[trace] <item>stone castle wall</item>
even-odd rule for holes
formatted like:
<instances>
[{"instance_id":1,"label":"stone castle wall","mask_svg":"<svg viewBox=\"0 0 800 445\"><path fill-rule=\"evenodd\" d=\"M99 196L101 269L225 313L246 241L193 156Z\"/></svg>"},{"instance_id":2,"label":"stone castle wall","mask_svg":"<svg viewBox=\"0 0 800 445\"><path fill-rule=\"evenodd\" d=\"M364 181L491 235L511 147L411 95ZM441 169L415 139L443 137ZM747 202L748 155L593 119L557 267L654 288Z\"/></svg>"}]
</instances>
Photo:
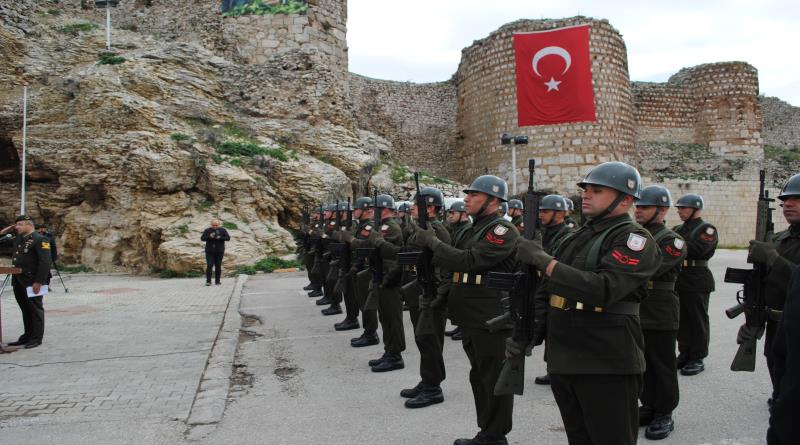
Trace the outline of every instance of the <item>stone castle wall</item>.
<instances>
[{"instance_id":1,"label":"stone castle wall","mask_svg":"<svg viewBox=\"0 0 800 445\"><path fill-rule=\"evenodd\" d=\"M800 107L793 106L775 97L761 97L760 100L764 123L763 128L763 139L766 146L800 150Z\"/></svg>"},{"instance_id":2,"label":"stone castle wall","mask_svg":"<svg viewBox=\"0 0 800 445\"><path fill-rule=\"evenodd\" d=\"M454 81L420 84L405 82L392 82L373 79L351 73L349 84L354 116L359 127L380 134L393 144L395 157L413 169L451 178L453 172L449 168L450 160L458 158L456 138L457 91Z\"/></svg>"}]
</instances>

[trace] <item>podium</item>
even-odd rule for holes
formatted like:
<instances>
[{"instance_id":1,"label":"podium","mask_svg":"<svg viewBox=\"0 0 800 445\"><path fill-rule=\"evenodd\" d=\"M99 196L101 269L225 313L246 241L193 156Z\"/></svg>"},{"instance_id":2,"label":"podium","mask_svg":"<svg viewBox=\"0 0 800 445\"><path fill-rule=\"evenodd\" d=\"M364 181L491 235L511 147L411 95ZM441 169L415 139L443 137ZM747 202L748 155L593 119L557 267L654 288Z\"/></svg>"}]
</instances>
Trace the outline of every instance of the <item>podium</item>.
<instances>
[{"instance_id":1,"label":"podium","mask_svg":"<svg viewBox=\"0 0 800 445\"><path fill-rule=\"evenodd\" d=\"M16 347L9 347L4 345L2 339L2 293L5 289L12 276L13 275L22 273L22 269L14 267L0 267L0 274L7 274L3 281L0 287L0 353L10 353L20 349Z\"/></svg>"}]
</instances>

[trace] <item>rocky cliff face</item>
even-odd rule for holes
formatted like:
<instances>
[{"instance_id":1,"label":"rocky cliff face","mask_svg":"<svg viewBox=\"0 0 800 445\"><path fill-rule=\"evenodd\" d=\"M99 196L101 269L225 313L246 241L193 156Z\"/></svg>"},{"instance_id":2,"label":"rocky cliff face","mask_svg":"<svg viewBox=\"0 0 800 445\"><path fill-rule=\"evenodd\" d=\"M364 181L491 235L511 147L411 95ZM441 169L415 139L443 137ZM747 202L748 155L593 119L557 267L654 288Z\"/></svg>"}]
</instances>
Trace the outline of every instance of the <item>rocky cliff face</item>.
<instances>
[{"instance_id":1,"label":"rocky cliff face","mask_svg":"<svg viewBox=\"0 0 800 445\"><path fill-rule=\"evenodd\" d=\"M65 263L81 263L98 270L124 269L145 272L155 267L181 272L199 269L204 263L200 233L215 216L227 223L232 236L226 261L229 266L251 263L266 255L286 253L294 248L290 230L298 221L301 207L327 199L352 197L369 189L373 175L391 154L392 146L378 135L356 129L347 115L343 93L325 77L325 61L306 49L277 54L261 66L242 66L220 57L198 43L161 40L125 29L114 32L115 55L103 56L104 34L102 27L85 18L78 2L37 2L26 0L0 4L0 81L4 86L0 94L0 193L5 206L0 209L0 222L10 222L19 209L19 158L22 146L22 85L29 84L28 138L27 143L28 213L57 231ZM395 185L384 175L380 187L390 189Z\"/></svg>"}]
</instances>

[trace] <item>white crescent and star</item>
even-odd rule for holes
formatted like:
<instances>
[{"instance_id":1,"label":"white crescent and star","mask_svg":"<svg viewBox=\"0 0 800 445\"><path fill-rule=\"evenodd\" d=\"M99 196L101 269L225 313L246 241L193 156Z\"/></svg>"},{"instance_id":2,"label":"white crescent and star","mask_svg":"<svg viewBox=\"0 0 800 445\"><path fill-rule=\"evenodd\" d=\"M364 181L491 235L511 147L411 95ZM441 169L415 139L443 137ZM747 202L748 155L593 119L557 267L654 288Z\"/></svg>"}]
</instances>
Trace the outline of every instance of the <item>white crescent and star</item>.
<instances>
[{"instance_id":1,"label":"white crescent and star","mask_svg":"<svg viewBox=\"0 0 800 445\"><path fill-rule=\"evenodd\" d=\"M555 55L561 57L565 62L565 67L562 75L566 73L571 66L571 54L563 48L555 46L550 46L541 49L536 52L532 60L532 66L534 71L537 76L542 77L538 69L538 65L541 59L549 55ZM559 91L559 85L563 81L557 81L551 76L549 81L544 83L547 87L547 91Z\"/></svg>"}]
</instances>

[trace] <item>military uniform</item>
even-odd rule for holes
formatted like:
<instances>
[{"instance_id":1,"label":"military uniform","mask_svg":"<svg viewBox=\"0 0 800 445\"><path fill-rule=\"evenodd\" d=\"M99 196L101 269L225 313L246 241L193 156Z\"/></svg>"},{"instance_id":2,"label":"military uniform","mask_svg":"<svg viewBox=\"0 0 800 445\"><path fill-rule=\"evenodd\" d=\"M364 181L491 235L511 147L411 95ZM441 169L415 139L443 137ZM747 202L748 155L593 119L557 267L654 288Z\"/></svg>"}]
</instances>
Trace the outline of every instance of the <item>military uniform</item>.
<instances>
[{"instance_id":1,"label":"military uniform","mask_svg":"<svg viewBox=\"0 0 800 445\"><path fill-rule=\"evenodd\" d=\"M646 369L641 400L640 417L645 417L644 421L649 421L670 415L679 403L679 391L675 353L680 310L678 297L675 291L674 286L681 269L687 250L685 241L662 223L651 223L645 227L655 240L661 251L662 264L647 284L647 296L641 304L640 315L645 344L645 353Z\"/></svg>"},{"instance_id":2,"label":"military uniform","mask_svg":"<svg viewBox=\"0 0 800 445\"><path fill-rule=\"evenodd\" d=\"M384 280L377 289L373 289L377 294L379 301L378 315L383 333L385 355L401 361L401 353L406 349L403 321L403 311L401 295L399 291L400 277L402 272L395 260L384 260L383 264L384 270ZM379 229L382 239L397 246L403 246L403 238L402 231L396 219L391 217L382 220L382 225Z\"/></svg>"},{"instance_id":3,"label":"military uniform","mask_svg":"<svg viewBox=\"0 0 800 445\"><path fill-rule=\"evenodd\" d=\"M708 349L710 330L708 311L710 293L715 290L715 284L713 276L708 266L708 260L714 255L718 242L718 233L715 227L699 218L694 218L672 229L685 240L687 245L687 254L681 271L676 282L676 288L680 303L680 324L678 334L678 367L682 368L690 362L702 361L708 354Z\"/></svg>"},{"instance_id":4,"label":"military uniform","mask_svg":"<svg viewBox=\"0 0 800 445\"><path fill-rule=\"evenodd\" d=\"M369 292L369 287L372 277L365 258L358 258L356 253L357 247L366 240L374 229L373 221L366 220L359 223L355 230L354 236L355 238L354 242L350 243L352 263L351 264L351 276L356 299L361 312L362 324L364 330L361 336L357 338L351 339L351 345L358 347L366 346L378 343L377 331L378 327L378 319L377 310L365 308Z\"/></svg>"},{"instance_id":5,"label":"military uniform","mask_svg":"<svg viewBox=\"0 0 800 445\"><path fill-rule=\"evenodd\" d=\"M800 424L797 420L797 414L800 410L800 268L794 268L784 304L783 318L777 330L773 343L772 353L775 367L783 370L780 385L780 397L776 400L771 412L767 437L767 445L784 445L795 444L800 436Z\"/></svg>"},{"instance_id":6,"label":"military uniform","mask_svg":"<svg viewBox=\"0 0 800 445\"><path fill-rule=\"evenodd\" d=\"M16 301L22 313L24 332L15 344L34 345L41 344L43 337L45 325L45 316L43 304L43 296L28 297L26 289L35 283L46 284L51 265L51 246L48 239L38 233L34 232L27 235L17 235L13 243L12 265L22 269L21 274L13 275L12 285Z\"/></svg>"},{"instance_id":7,"label":"military uniform","mask_svg":"<svg viewBox=\"0 0 800 445\"><path fill-rule=\"evenodd\" d=\"M323 296L323 283L324 285L323 265L324 243L323 245L324 227L325 223L320 214L320 219L313 223L309 234L311 246L308 252L309 262L309 277L312 288L308 294L309 297L314 298Z\"/></svg>"}]
</instances>

